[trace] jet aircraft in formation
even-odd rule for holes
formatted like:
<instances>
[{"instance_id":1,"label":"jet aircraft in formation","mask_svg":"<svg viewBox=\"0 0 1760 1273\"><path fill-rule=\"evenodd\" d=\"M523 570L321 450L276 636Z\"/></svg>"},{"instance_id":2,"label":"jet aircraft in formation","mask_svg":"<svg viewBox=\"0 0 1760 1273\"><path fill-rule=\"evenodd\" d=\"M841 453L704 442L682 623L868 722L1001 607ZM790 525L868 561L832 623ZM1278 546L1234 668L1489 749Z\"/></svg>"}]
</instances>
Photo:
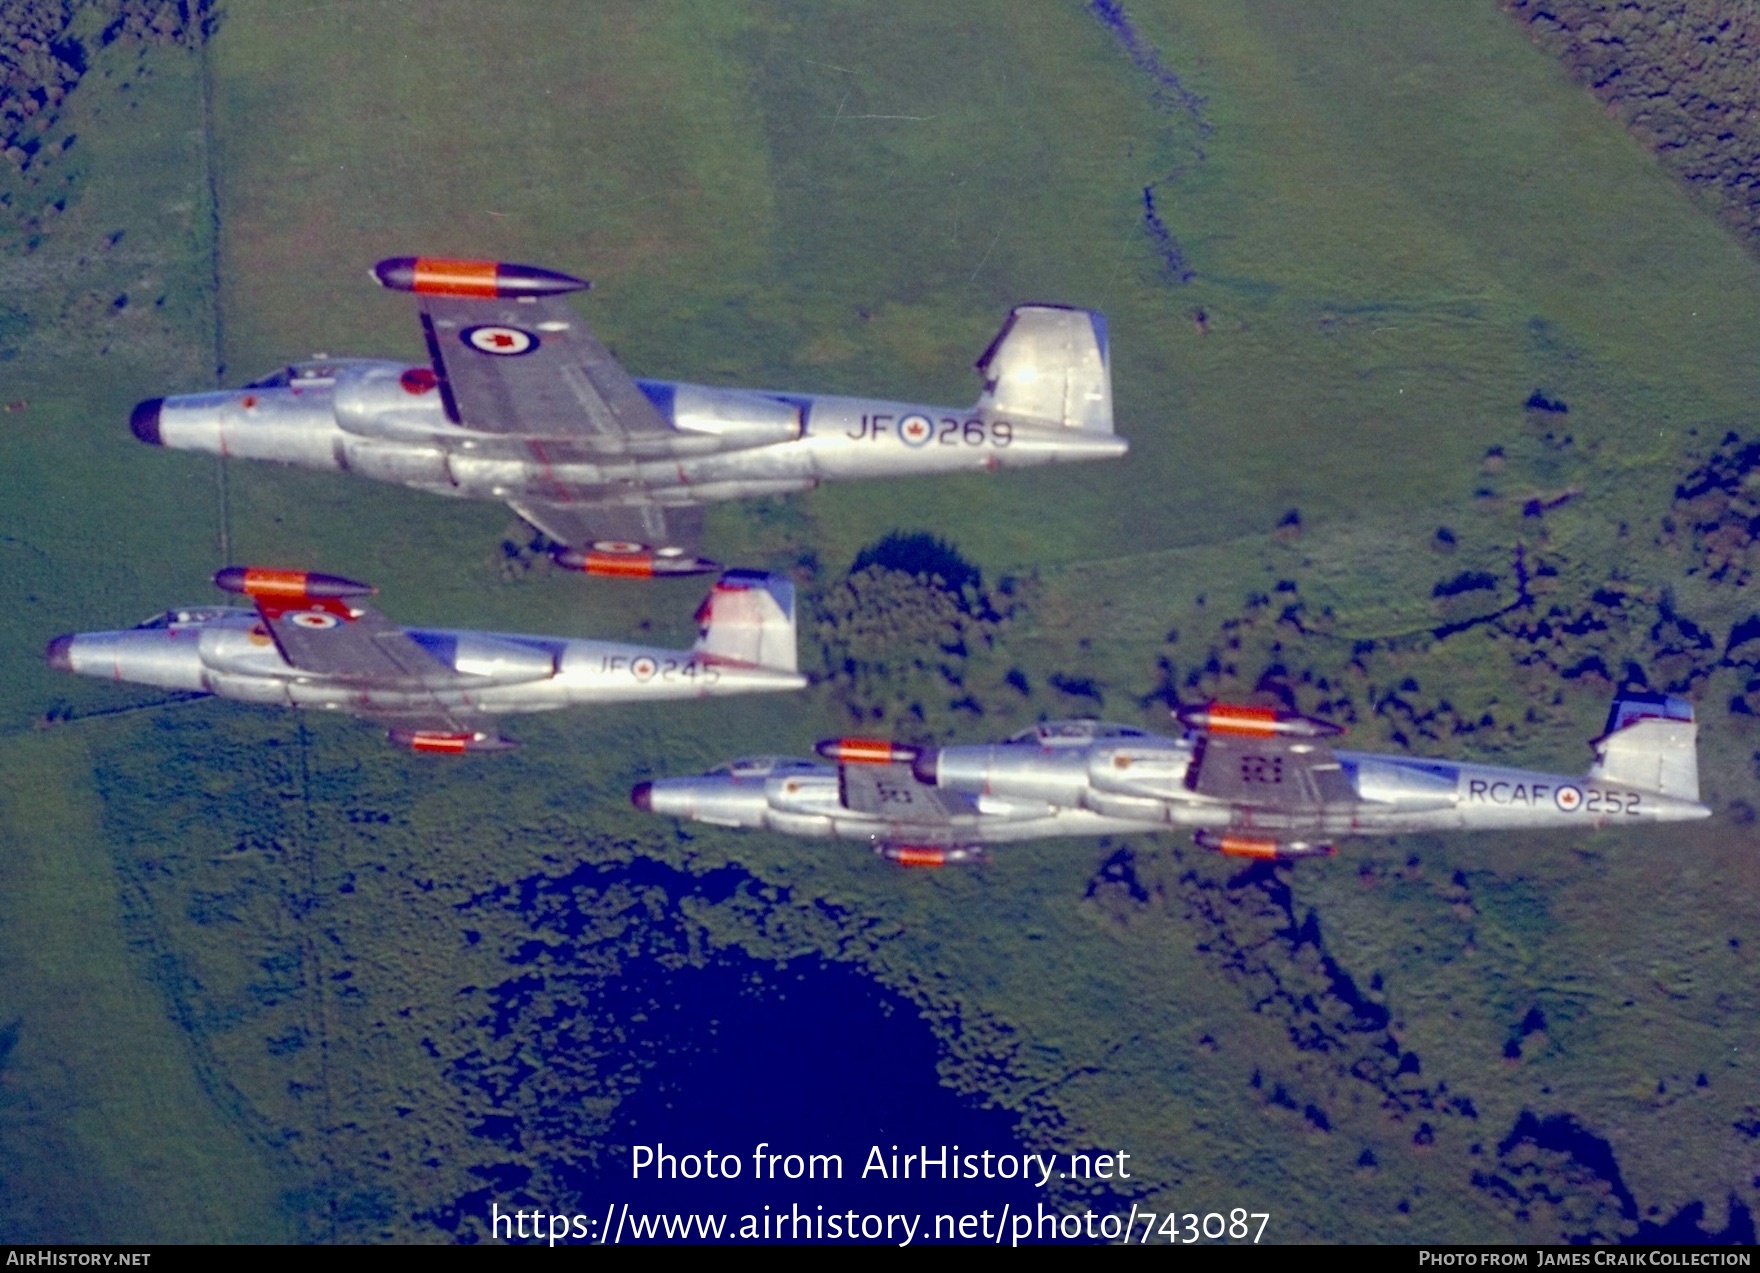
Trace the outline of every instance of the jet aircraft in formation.
<instances>
[{"instance_id":1,"label":"jet aircraft in formation","mask_svg":"<svg viewBox=\"0 0 1760 1273\"><path fill-rule=\"evenodd\" d=\"M131 431L147 444L361 475L439 494L501 501L557 545L558 561L595 575L642 576L712 572L716 564L696 555L705 506L719 501L806 491L827 480L1009 468L1122 456L1129 444L1114 434L1107 328L1099 313L1050 305L1017 306L978 363L984 388L970 408L632 379L563 297L590 284L566 274L508 263L394 257L372 271L381 286L417 295L430 361L422 365L362 358L322 358L293 365L241 389L150 399L134 408Z\"/></svg>"},{"instance_id":2,"label":"jet aircraft in formation","mask_svg":"<svg viewBox=\"0 0 1760 1273\"><path fill-rule=\"evenodd\" d=\"M631 800L642 810L719 825L867 841L881 856L910 867L982 861L987 845L1040 838L1191 829L1199 845L1242 858L1288 859L1331 854L1338 837L1449 830L1624 826L1705 818L1711 812L1699 802L1694 715L1686 701L1669 696L1628 694L1617 699L1586 776L1564 776L1476 764L1337 750L1327 741L1340 727L1314 718L1270 709L1212 704L1175 713L1186 730L1177 738L1092 720L1045 722L1000 744L929 748L871 738L821 741L816 750L832 764L780 756L740 759L697 777L665 778L635 786Z\"/></svg>"},{"instance_id":3,"label":"jet aircraft in formation","mask_svg":"<svg viewBox=\"0 0 1760 1273\"><path fill-rule=\"evenodd\" d=\"M236 390L148 400L134 410L131 430L145 443L362 475L440 494L502 501L553 542L562 565L625 578L717 570L697 553L705 506L718 501L807 490L822 480L1016 467L1121 456L1129 445L1114 434L1107 329L1102 314L1052 305L1017 306L977 364L983 388L972 408L633 380L563 298L587 282L530 265L396 257L373 268L381 286L417 295L428 363L319 357ZM1451 829L1621 825L1700 818L1693 710L1676 697L1621 696L1583 778L1333 749L1336 725L1287 712L1216 704L1176 713L1185 730L1178 738L1090 720L1044 723L1001 744L933 749L871 739L827 740L814 759L744 758L699 777L642 782L631 794L640 809L724 825L866 840L892 861L924 866L982 860L986 845L1044 837L1190 828L1201 845L1244 858L1286 859L1331 853L1337 837ZM384 722L392 740L425 751L499 750L514 745L491 727L496 715L594 702L798 689L792 583L756 572L726 571L699 612L701 636L690 652L502 634L397 629L360 601L373 589L333 575L228 567L214 581L250 598L255 608L197 607L169 612L130 630L57 637L48 661L64 670L264 703L340 710Z\"/></svg>"},{"instance_id":4,"label":"jet aircraft in formation","mask_svg":"<svg viewBox=\"0 0 1760 1273\"><path fill-rule=\"evenodd\" d=\"M808 682L797 670L794 585L782 576L728 570L716 582L698 612L699 638L690 650L676 651L597 641L396 627L363 601L373 587L330 574L234 567L213 577L218 588L250 599L251 607L199 606L171 610L128 630L61 635L48 644L47 660L56 669L108 679L206 693L251 703L347 712L386 725L390 741L426 752L493 751L514 747L492 724L498 715L596 703L702 697L800 689Z\"/></svg>"}]
</instances>

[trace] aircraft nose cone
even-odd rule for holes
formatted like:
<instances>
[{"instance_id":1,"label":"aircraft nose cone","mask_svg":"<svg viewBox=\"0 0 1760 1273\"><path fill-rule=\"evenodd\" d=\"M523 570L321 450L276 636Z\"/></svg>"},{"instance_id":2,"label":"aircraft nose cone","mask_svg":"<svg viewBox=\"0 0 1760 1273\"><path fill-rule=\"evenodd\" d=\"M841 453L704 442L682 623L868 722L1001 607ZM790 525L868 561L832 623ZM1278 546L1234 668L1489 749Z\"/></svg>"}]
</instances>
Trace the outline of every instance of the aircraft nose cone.
<instances>
[{"instance_id":1,"label":"aircraft nose cone","mask_svg":"<svg viewBox=\"0 0 1760 1273\"><path fill-rule=\"evenodd\" d=\"M631 790L630 797L632 804L637 808L645 812L652 812L652 792L653 784L649 782L643 782L638 784Z\"/></svg>"},{"instance_id":2,"label":"aircraft nose cone","mask_svg":"<svg viewBox=\"0 0 1760 1273\"><path fill-rule=\"evenodd\" d=\"M141 402L132 410L130 423L131 431L142 442L153 445L161 445L160 414L164 399L156 398Z\"/></svg>"},{"instance_id":3,"label":"aircraft nose cone","mask_svg":"<svg viewBox=\"0 0 1760 1273\"><path fill-rule=\"evenodd\" d=\"M57 670L67 672L73 671L71 650L75 637L70 634L58 636L49 642L46 648L45 656L49 666Z\"/></svg>"}]
</instances>

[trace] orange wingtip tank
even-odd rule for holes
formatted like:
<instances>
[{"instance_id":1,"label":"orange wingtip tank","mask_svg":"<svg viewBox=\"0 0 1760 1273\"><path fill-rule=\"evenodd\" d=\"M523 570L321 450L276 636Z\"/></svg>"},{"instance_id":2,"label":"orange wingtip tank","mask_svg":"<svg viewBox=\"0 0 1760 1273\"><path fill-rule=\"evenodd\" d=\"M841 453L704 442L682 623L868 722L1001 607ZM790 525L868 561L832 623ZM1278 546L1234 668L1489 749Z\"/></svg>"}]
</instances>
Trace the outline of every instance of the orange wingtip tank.
<instances>
[{"instance_id":1,"label":"orange wingtip tank","mask_svg":"<svg viewBox=\"0 0 1760 1273\"><path fill-rule=\"evenodd\" d=\"M1301 841L1282 841L1272 838L1235 833L1200 830L1193 837L1200 847L1221 853L1226 856L1262 860L1289 860L1294 858L1335 855L1336 849L1332 844Z\"/></svg>"},{"instance_id":2,"label":"orange wingtip tank","mask_svg":"<svg viewBox=\"0 0 1760 1273\"><path fill-rule=\"evenodd\" d=\"M1177 708L1174 715L1186 727L1217 734L1251 737L1285 736L1315 738L1343 733L1341 726L1316 718L1272 708L1213 702L1204 706Z\"/></svg>"},{"instance_id":3,"label":"orange wingtip tank","mask_svg":"<svg viewBox=\"0 0 1760 1273\"><path fill-rule=\"evenodd\" d=\"M216 573L213 578L215 585L222 590L255 598L290 599L298 600L365 596L374 594L377 590L370 585L337 576L313 572L230 566Z\"/></svg>"},{"instance_id":4,"label":"orange wingtip tank","mask_svg":"<svg viewBox=\"0 0 1760 1273\"><path fill-rule=\"evenodd\" d=\"M982 848L977 846L916 846L883 844L876 846L875 853L900 866L910 868L937 868L947 865L981 864L986 859Z\"/></svg>"},{"instance_id":5,"label":"orange wingtip tank","mask_svg":"<svg viewBox=\"0 0 1760 1273\"><path fill-rule=\"evenodd\" d=\"M485 299L547 296L587 289L591 284L573 276L536 267L495 261L426 257L398 257L380 261L373 267L373 276L385 288L421 294Z\"/></svg>"},{"instance_id":6,"label":"orange wingtip tank","mask_svg":"<svg viewBox=\"0 0 1760 1273\"><path fill-rule=\"evenodd\" d=\"M721 569L718 563L699 557L687 555L671 556L640 551L634 552L567 549L556 553L555 560L565 569L578 570L590 576L621 578L649 578L707 574Z\"/></svg>"},{"instance_id":7,"label":"orange wingtip tank","mask_svg":"<svg viewBox=\"0 0 1760 1273\"><path fill-rule=\"evenodd\" d=\"M850 738L821 740L815 747L816 753L825 758L843 763L871 764L912 763L919 757L922 749L884 739Z\"/></svg>"},{"instance_id":8,"label":"orange wingtip tank","mask_svg":"<svg viewBox=\"0 0 1760 1273\"><path fill-rule=\"evenodd\" d=\"M508 738L482 733L455 733L432 731L393 729L386 735L389 741L417 752L432 754L463 754L475 752L512 750L517 744Z\"/></svg>"}]
</instances>

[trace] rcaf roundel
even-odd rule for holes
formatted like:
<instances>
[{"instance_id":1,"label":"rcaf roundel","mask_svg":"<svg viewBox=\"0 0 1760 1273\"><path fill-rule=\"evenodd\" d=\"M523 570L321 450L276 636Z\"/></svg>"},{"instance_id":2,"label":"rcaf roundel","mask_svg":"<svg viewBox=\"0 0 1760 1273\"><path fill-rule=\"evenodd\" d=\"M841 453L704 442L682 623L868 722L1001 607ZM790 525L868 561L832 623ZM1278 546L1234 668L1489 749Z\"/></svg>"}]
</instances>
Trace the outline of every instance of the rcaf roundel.
<instances>
[{"instance_id":1,"label":"rcaf roundel","mask_svg":"<svg viewBox=\"0 0 1760 1273\"><path fill-rule=\"evenodd\" d=\"M499 356L517 356L527 354L538 348L540 343L538 337L532 333L516 327L497 325L480 325L463 329L460 333L460 338L473 349L483 353Z\"/></svg>"},{"instance_id":2,"label":"rcaf roundel","mask_svg":"<svg viewBox=\"0 0 1760 1273\"><path fill-rule=\"evenodd\" d=\"M311 630L324 630L336 627L339 621L335 616L321 611L302 611L290 615L289 620L297 626Z\"/></svg>"},{"instance_id":3,"label":"rcaf roundel","mask_svg":"<svg viewBox=\"0 0 1760 1273\"><path fill-rule=\"evenodd\" d=\"M631 670L636 679L640 681L646 681L652 678L658 670L657 662L652 658L647 656L639 656L631 663Z\"/></svg>"},{"instance_id":4,"label":"rcaf roundel","mask_svg":"<svg viewBox=\"0 0 1760 1273\"><path fill-rule=\"evenodd\" d=\"M927 416L914 414L905 416L898 421L897 428L900 439L907 445L913 447L920 447L928 443L934 435L934 426Z\"/></svg>"}]
</instances>

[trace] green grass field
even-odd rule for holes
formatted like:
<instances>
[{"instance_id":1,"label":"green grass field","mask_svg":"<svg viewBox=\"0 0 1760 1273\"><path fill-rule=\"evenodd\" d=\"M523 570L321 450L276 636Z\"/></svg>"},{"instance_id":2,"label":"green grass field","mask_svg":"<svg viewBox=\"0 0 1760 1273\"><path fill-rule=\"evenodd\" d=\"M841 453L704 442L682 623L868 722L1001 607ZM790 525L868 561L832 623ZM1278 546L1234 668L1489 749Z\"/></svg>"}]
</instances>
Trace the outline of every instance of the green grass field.
<instances>
[{"instance_id":1,"label":"green grass field","mask_svg":"<svg viewBox=\"0 0 1760 1273\"><path fill-rule=\"evenodd\" d=\"M1532 1240L1633 1227L1583 1165L1544 1148L1499 1150L1523 1114L1570 1116L1610 1145L1645 1221L1700 1200L1717 1228L1732 1197L1753 1208L1755 830L1727 815L1683 833L1417 838L1345 845L1338 858L1247 883L1174 837L1019 847L979 873L898 874L855 847L671 827L628 810L629 783L758 750L796 751L846 721L831 693L515 720L521 752L456 766L392 753L369 727L205 703L87 716L156 695L52 675L41 643L202 597L220 555L370 578L403 622L684 638L693 585L624 586L500 568L510 513L325 476L148 451L124 427L135 399L242 380L310 351L418 356L413 307L367 280L376 258L422 251L526 260L594 278L580 308L637 374L962 401L977 392L970 365L1014 302L1066 300L1110 314L1123 463L1027 474L830 487L794 502L715 509L710 547L742 565L813 562L803 614L888 530L932 530L1024 600L969 672L988 687L1018 666L1034 689L987 694L984 717L929 713L968 741L1096 704L1049 687L1052 674L1093 679L1108 716L1161 729L1157 658L1188 674L1238 635L1237 669L1203 684L1244 693L1278 660L1320 669L1367 705L1410 678L1421 701L1495 713L1500 729L1413 748L1579 768L1609 687L1519 663L1524 646L1482 630L1437 642L1437 582L1474 568L1508 579L1516 544L1549 565L1548 598L1578 606L1610 580L1722 632L1751 611L1744 590L1707 584L1659 532L1683 473L1731 427L1751 432L1760 267L1492 3L1130 5L1136 34L1203 104L1169 108L1111 31L1082 5L529 5L496 22L478 5L228 6L206 51L105 49L53 128L78 142L50 165L0 181L18 215L0 271L0 302L32 323L0 377L0 485L12 610L0 623L0 972L1 1223L19 1239L444 1238L430 1213L481 1186L472 1131L483 1112L454 1067L500 1048L459 989L494 985L528 921L480 902L498 886L647 856L700 875L735 862L754 882L732 899L642 897L706 949L851 960L921 1004L945 1041L944 1081L1018 1113L1036 1145L1128 1148L1151 1184L1148 1205L1272 1208L1277 1240ZM1709 798L1758 801L1753 725L1723 708L1743 674L1725 666L1696 682ZM1148 185L1195 278L1172 281L1141 224ZM1297 595L1327 627L1298 641L1247 601ZM1598 638L1614 666L1655 646L1637 619ZM597 977L634 949L608 901ZM1391 746L1392 717L1365 712L1352 743ZM1522 406L1536 388L1570 406L1557 421ZM1581 497L1538 520L1523 504L1570 489ZM590 977L556 1000L592 1017ZM1474 1181L1503 1172L1527 1212ZM80 719L34 729L51 706Z\"/></svg>"}]
</instances>

